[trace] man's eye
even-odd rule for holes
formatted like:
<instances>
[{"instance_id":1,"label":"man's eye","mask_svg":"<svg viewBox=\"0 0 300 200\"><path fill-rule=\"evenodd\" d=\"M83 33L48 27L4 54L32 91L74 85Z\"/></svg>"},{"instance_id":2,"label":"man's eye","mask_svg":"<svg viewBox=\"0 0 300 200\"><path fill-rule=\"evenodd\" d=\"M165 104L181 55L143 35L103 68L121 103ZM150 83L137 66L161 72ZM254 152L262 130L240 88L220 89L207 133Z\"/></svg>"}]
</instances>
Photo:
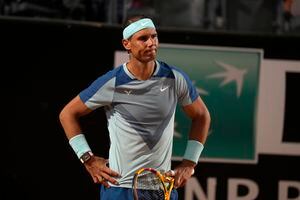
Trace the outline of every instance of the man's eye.
<instances>
[{"instance_id":1,"label":"man's eye","mask_svg":"<svg viewBox=\"0 0 300 200\"><path fill-rule=\"evenodd\" d=\"M140 40L143 41L147 41L148 38L146 37L141 37Z\"/></svg>"}]
</instances>

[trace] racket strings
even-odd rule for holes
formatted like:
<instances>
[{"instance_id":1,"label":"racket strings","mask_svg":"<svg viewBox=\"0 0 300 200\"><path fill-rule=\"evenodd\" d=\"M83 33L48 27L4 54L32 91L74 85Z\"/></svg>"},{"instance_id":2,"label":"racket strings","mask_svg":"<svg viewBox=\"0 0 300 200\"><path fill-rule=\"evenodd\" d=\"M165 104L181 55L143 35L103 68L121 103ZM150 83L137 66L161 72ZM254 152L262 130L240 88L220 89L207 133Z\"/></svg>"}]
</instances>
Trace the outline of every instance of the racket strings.
<instances>
[{"instance_id":1,"label":"racket strings","mask_svg":"<svg viewBox=\"0 0 300 200\"><path fill-rule=\"evenodd\" d=\"M164 192L161 190L139 190L137 191L138 195L138 200L164 200L165 198Z\"/></svg>"},{"instance_id":2,"label":"racket strings","mask_svg":"<svg viewBox=\"0 0 300 200\"><path fill-rule=\"evenodd\" d=\"M144 171L141 173L136 177L135 188L137 192L138 198L138 200L164 200L165 198L165 196L163 186L158 176L157 176L153 173L148 171Z\"/></svg>"},{"instance_id":3,"label":"racket strings","mask_svg":"<svg viewBox=\"0 0 300 200\"><path fill-rule=\"evenodd\" d=\"M152 190L163 190L163 188L162 184L160 180L156 175L151 172L147 171L143 171L142 173L138 175L136 185L137 189Z\"/></svg>"}]
</instances>

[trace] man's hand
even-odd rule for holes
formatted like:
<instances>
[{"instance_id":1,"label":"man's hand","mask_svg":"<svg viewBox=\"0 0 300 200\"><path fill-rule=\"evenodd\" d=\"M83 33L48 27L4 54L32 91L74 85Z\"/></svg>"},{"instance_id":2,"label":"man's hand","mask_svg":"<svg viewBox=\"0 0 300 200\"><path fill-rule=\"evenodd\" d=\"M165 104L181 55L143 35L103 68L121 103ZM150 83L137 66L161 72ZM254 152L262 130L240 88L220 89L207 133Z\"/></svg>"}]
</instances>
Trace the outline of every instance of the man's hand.
<instances>
[{"instance_id":1,"label":"man's hand","mask_svg":"<svg viewBox=\"0 0 300 200\"><path fill-rule=\"evenodd\" d=\"M167 172L166 175L174 177L175 181L174 184L174 188L176 188L183 187L191 176L194 174L194 167L197 165L193 162L188 160L183 160L181 164L180 164L173 170Z\"/></svg>"},{"instance_id":2,"label":"man's hand","mask_svg":"<svg viewBox=\"0 0 300 200\"><path fill-rule=\"evenodd\" d=\"M118 182L112 177L120 177L120 174L112 170L108 167L107 166L108 160L101 157L93 156L89 161L84 164L87 170L93 179L94 183L99 183L103 185L108 188L111 186L107 183L109 182L113 184L118 185Z\"/></svg>"}]
</instances>

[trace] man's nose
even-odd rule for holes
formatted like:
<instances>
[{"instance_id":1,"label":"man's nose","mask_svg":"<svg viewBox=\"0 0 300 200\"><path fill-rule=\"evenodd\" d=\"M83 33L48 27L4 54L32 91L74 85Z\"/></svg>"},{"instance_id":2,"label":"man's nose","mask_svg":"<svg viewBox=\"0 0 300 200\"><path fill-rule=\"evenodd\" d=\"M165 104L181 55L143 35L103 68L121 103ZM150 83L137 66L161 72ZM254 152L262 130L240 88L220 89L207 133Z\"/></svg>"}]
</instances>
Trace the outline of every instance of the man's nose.
<instances>
[{"instance_id":1,"label":"man's nose","mask_svg":"<svg viewBox=\"0 0 300 200\"><path fill-rule=\"evenodd\" d=\"M155 44L155 38L152 38L150 37L147 42L148 45L151 46Z\"/></svg>"}]
</instances>

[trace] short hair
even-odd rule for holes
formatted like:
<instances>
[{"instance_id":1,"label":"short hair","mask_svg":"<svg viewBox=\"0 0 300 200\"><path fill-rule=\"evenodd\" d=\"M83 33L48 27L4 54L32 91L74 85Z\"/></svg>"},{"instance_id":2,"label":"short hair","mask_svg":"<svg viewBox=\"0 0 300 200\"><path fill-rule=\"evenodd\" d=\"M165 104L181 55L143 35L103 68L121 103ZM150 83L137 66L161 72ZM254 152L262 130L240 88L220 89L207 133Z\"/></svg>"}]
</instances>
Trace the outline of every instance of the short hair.
<instances>
[{"instance_id":1,"label":"short hair","mask_svg":"<svg viewBox=\"0 0 300 200\"><path fill-rule=\"evenodd\" d=\"M124 23L123 25L123 29L124 29L131 24L141 19L146 18L150 18L146 16L141 14L142 15L135 15L127 17L127 18Z\"/></svg>"}]
</instances>

